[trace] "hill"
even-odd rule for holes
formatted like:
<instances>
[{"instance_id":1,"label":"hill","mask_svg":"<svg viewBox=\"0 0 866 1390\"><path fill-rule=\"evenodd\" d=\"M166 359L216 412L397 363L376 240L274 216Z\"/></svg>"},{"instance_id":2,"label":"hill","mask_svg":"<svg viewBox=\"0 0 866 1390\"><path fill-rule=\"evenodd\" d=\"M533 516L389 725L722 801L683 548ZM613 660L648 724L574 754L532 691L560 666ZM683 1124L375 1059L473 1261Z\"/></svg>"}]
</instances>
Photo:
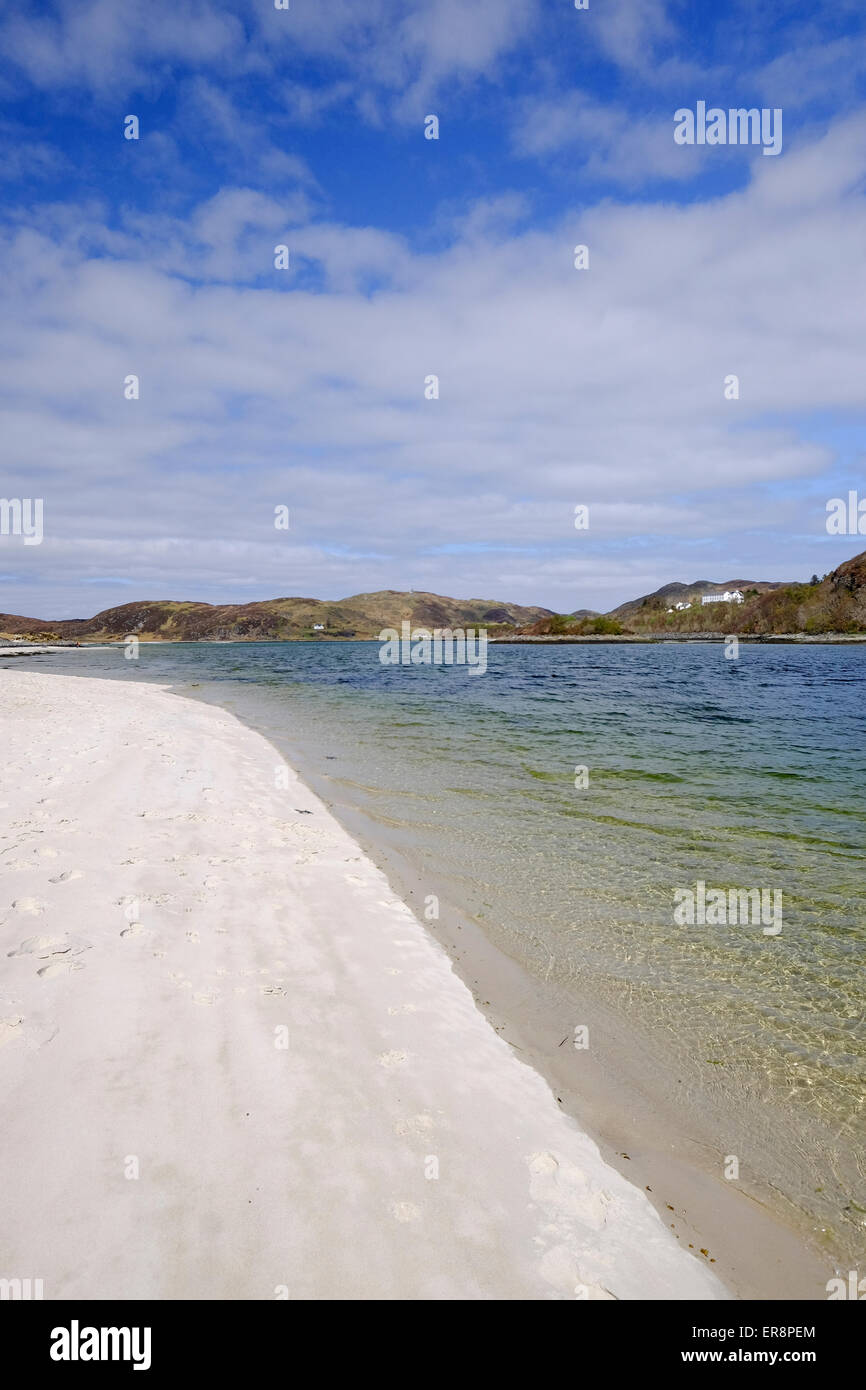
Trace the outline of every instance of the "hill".
<instances>
[{"instance_id":1,"label":"hill","mask_svg":"<svg viewBox=\"0 0 866 1390\"><path fill-rule=\"evenodd\" d=\"M759 636L778 634L854 634L866 632L866 552L862 552L822 578L815 576L807 583L745 580L672 582L647 595L629 601L601 616L555 615L540 618L514 635L529 639L534 637L651 636L699 635L705 632ZM744 601L703 605L701 599L704 594L738 590L744 595ZM691 605L677 611L677 602Z\"/></svg>"},{"instance_id":2,"label":"hill","mask_svg":"<svg viewBox=\"0 0 866 1390\"><path fill-rule=\"evenodd\" d=\"M820 579L815 575L809 582L773 583L754 581L730 581L723 585L698 583L685 587L685 595L676 599L671 592L672 586L617 610L612 615L637 634L653 631L692 633L711 631L743 635L855 633L866 631L866 555L865 551ZM666 611L677 601L688 601L689 595L737 589L745 596L742 603L701 604L699 599L691 608L670 613Z\"/></svg>"},{"instance_id":3,"label":"hill","mask_svg":"<svg viewBox=\"0 0 866 1390\"><path fill-rule=\"evenodd\" d=\"M652 593L623 603L608 615L626 621L637 616L648 608L666 610L679 602L701 605L702 595L737 590L744 594L766 593L786 587L785 582L776 582L736 579L722 583L702 579L687 583L676 582L668 583Z\"/></svg>"},{"instance_id":4,"label":"hill","mask_svg":"<svg viewBox=\"0 0 866 1390\"><path fill-rule=\"evenodd\" d=\"M489 631L510 630L552 615L549 609L476 599L460 600L430 593L386 590L349 597L332 603L309 598L282 598L239 605L212 605L205 603L165 601L140 601L101 611L91 619L47 620L0 613L0 638L30 638L42 641L118 641L132 634L149 641L233 641L375 638L384 627L398 627L405 618L415 627L486 627Z\"/></svg>"},{"instance_id":5,"label":"hill","mask_svg":"<svg viewBox=\"0 0 866 1390\"><path fill-rule=\"evenodd\" d=\"M485 627L491 636L550 637L635 635L644 637L725 633L744 635L866 633L866 555L864 551L822 578L803 583L745 580L672 582L647 595L628 601L603 616L585 608L564 616L546 608L475 599L461 600L426 592L382 591L358 594L334 603L296 596L239 605L213 605L193 602L141 601L105 610L92 618L53 621L0 613L0 639L78 642L119 641L132 634L146 641L231 641L375 639L383 628L397 627L406 619L414 628ZM744 603L701 604L701 595L738 589L744 594ZM676 602L691 604L677 611Z\"/></svg>"}]
</instances>

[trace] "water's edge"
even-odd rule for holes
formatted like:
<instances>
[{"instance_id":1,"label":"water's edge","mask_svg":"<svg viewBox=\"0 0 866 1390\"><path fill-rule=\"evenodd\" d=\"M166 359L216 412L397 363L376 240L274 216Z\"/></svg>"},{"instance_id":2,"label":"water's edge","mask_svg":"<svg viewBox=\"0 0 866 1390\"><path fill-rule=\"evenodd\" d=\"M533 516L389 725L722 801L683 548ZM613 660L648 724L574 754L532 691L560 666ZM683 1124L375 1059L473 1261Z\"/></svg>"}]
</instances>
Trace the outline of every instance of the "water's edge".
<instances>
[{"instance_id":1,"label":"water's edge","mask_svg":"<svg viewBox=\"0 0 866 1390\"><path fill-rule=\"evenodd\" d=\"M712 1263L715 1272L735 1297L767 1300L822 1299L838 1264L830 1249L820 1250L813 1231L777 1188L757 1182L726 1183L718 1174L717 1151L687 1122L681 1106L675 1101L661 1114L642 1091L636 1058L655 1042L631 1021L625 1036L620 1018L585 999L580 1023L589 1023L599 1044L594 1053L574 1051L575 1000L549 981L541 981L486 937L480 927L447 897L447 881L436 884L445 911L435 927L424 918L423 903L432 885L427 877L422 884L410 861L374 829L359 809L336 797L323 767L236 695L172 684L175 695L219 705L273 745L386 876L394 892L411 906L424 927L441 945L487 1021L549 1084L556 1102L597 1143L606 1161L650 1198L663 1221L696 1257ZM679 1081L670 1073L671 1092Z\"/></svg>"},{"instance_id":2,"label":"water's edge","mask_svg":"<svg viewBox=\"0 0 866 1390\"><path fill-rule=\"evenodd\" d=\"M715 654L640 662L625 656L524 660L507 647L485 683L381 669L356 648L332 654L265 645L180 645L127 664L120 649L37 656L32 669L149 682L226 710L269 742L349 831L444 950L491 1025L550 1084L556 1102L596 1141L608 1162L648 1195L671 1232L741 1297L825 1299L828 1278L863 1264L863 1156L855 1141L862 1111L863 784L866 713L862 703L863 666L827 648L819 661L767 656L733 670ZM780 884L785 891L784 951L751 933L670 932L670 886L695 879ZM569 764L591 750L593 797L573 794ZM589 1026L590 1050L572 1045L578 1025ZM425 910L431 892L440 900L438 920ZM742 1171L723 1172L734 1155Z\"/></svg>"}]
</instances>

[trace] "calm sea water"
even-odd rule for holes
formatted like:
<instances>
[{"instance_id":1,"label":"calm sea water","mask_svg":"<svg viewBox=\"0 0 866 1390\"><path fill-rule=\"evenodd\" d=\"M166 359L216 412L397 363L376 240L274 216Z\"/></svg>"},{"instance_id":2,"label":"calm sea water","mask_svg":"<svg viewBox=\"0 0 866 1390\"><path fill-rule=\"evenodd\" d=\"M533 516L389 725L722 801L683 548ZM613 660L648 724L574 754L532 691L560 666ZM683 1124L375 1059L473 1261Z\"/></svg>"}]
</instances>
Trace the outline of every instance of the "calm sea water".
<instances>
[{"instance_id":1,"label":"calm sea water","mask_svg":"<svg viewBox=\"0 0 866 1390\"><path fill-rule=\"evenodd\" d=\"M27 659L34 667L173 683L226 701L259 722L326 780L334 805L354 806L376 837L393 845L414 865L419 881L434 885L526 969L645 1027L696 1094L710 1094L747 1151L749 1131L764 1134L762 1162L777 1164L767 1181L800 1211L854 1248L866 1223L863 1146L866 1016L866 646L741 646L739 661L725 660L721 644L492 646L487 674L471 677L464 667L382 667L376 643L142 646L140 662L126 662L119 650ZM674 920L674 892L702 881L710 887L781 890L783 930L773 937L754 925L680 927ZM575 768L586 767L589 785L575 787Z\"/></svg>"}]
</instances>

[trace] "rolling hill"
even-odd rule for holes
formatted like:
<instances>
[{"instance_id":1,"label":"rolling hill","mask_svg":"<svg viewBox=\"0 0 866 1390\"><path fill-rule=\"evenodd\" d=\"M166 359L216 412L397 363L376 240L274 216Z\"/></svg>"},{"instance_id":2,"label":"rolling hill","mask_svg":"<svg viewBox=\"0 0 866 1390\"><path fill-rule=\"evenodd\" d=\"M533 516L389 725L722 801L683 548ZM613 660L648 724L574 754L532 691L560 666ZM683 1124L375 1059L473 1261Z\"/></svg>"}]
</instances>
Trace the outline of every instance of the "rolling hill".
<instances>
[{"instance_id":1,"label":"rolling hill","mask_svg":"<svg viewBox=\"0 0 866 1390\"><path fill-rule=\"evenodd\" d=\"M234 641L375 639L383 628L399 628L403 620L424 628L484 627L492 637L648 636L699 635L704 632L748 635L866 633L866 552L862 552L823 577L803 583L746 580L673 582L601 615L585 608L564 616L546 608L475 599L461 600L426 592L388 590L359 594L333 603L299 596L235 605L214 605L192 602L142 601L108 609L89 619L47 620L0 613L0 639L94 642L117 641L134 634L144 641ZM701 595L737 589L744 593L744 603L700 604ZM676 611L676 602L690 603L691 607Z\"/></svg>"},{"instance_id":2,"label":"rolling hill","mask_svg":"<svg viewBox=\"0 0 866 1390\"><path fill-rule=\"evenodd\" d=\"M120 640L133 634L146 641L234 641L375 638L384 627L398 627L405 618L417 627L485 627L490 631L515 628L551 615L551 610L487 600L461 600L430 593L387 590L357 595L332 603L309 598L282 598L239 605L213 605L193 602L141 601L107 609L89 619L47 620L0 613L0 637L87 642ZM313 630L320 623L322 631Z\"/></svg>"}]
</instances>

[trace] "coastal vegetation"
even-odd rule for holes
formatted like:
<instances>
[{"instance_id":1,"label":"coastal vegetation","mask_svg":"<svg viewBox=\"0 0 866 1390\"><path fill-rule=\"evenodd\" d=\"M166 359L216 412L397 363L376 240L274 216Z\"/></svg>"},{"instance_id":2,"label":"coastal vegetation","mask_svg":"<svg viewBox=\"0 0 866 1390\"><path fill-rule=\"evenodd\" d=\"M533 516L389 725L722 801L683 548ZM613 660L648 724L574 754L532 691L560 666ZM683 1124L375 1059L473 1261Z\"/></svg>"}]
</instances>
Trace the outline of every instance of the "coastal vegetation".
<instances>
[{"instance_id":1,"label":"coastal vegetation","mask_svg":"<svg viewBox=\"0 0 866 1390\"><path fill-rule=\"evenodd\" d=\"M809 581L786 583L750 580L674 582L601 615L585 608L566 615L544 608L491 600L457 599L426 592L388 590L356 595L336 602L289 597L237 605L168 601L139 601L103 611L92 618L49 621L0 613L0 640L48 642L106 642L136 635L143 641L304 641L375 640L384 628L395 628L408 619L413 628L484 628L490 638L537 637L697 636L720 632L750 636L781 634L866 634L866 555L864 551L822 577L813 575ZM702 603L702 598L730 590L742 593L742 601Z\"/></svg>"}]
</instances>

